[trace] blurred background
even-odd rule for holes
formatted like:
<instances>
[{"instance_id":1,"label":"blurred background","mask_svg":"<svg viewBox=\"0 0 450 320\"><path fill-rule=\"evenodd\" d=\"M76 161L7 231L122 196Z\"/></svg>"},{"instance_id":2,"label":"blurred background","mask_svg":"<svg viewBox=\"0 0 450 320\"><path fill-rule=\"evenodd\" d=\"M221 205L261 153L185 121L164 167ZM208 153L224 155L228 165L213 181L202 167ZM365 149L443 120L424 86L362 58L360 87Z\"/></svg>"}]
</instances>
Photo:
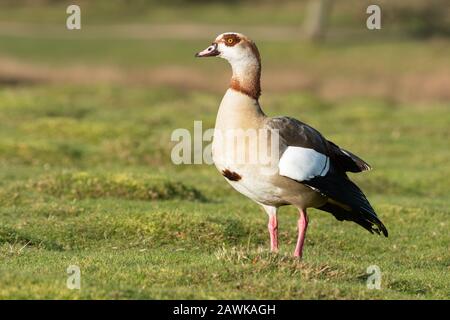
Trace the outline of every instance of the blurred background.
<instances>
[{"instance_id":1,"label":"blurred background","mask_svg":"<svg viewBox=\"0 0 450 320\"><path fill-rule=\"evenodd\" d=\"M46 1L2 0L0 10L0 68L0 81L5 84L19 82L115 83L148 86L168 85L184 89L201 89L222 92L229 75L223 63L195 61L191 56L213 40L216 35L226 31L237 31L246 34L257 42L263 55L264 65L263 84L265 91L307 91L329 98L356 95L365 95L396 99L431 100L449 99L449 74L450 0L343 1L335 0L288 1L224 1L180 0L160 1L120 0L75 1L82 8L82 31L69 31L64 27L67 16L65 10L71 1ZM378 4L382 9L382 30L369 31L366 27L366 8L371 4Z\"/></svg>"},{"instance_id":2,"label":"blurred background","mask_svg":"<svg viewBox=\"0 0 450 320\"><path fill-rule=\"evenodd\" d=\"M0 0L0 258L0 298L272 298L276 299L333 298L421 298L448 299L450 234L448 228L450 173L450 0L191 0L103 0L87 1L31 0ZM280 216L282 253L278 256L267 255L266 215L257 206L231 189L212 165L173 165L170 159L172 130L179 128L193 129L193 121L202 120L204 129L213 127L220 99L227 88L232 70L222 59L194 59L194 54L209 45L218 34L229 31L243 32L257 43L263 60L261 105L268 115L289 115L310 124L331 140L362 157L375 168L372 172L351 177L361 186L390 232L390 239L376 238L352 223L339 223L328 214L312 210L304 263L299 264L287 257L296 242L296 211L291 208L282 208ZM366 290L365 269L375 263L383 272L383 290ZM83 291L66 289L66 267L72 263L81 267ZM74 3L81 7L81 30L66 30L67 6ZM381 30L366 29L367 8L371 3L381 6Z\"/></svg>"}]
</instances>

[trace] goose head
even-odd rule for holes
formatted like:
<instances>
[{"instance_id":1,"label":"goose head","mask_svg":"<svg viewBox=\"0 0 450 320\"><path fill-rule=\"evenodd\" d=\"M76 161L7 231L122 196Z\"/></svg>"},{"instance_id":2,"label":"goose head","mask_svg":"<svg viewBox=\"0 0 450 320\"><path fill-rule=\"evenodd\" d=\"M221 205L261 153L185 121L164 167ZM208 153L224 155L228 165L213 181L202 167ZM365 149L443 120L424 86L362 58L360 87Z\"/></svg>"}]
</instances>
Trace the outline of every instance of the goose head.
<instances>
[{"instance_id":1,"label":"goose head","mask_svg":"<svg viewBox=\"0 0 450 320\"><path fill-rule=\"evenodd\" d=\"M233 73L230 86L231 88L246 94L255 99L258 99L260 95L260 85L261 65L260 54L254 42L244 35L239 33L232 32L229 32L218 35L212 44L202 51L196 53L195 57L211 57L216 56L227 60L231 65Z\"/></svg>"},{"instance_id":2,"label":"goose head","mask_svg":"<svg viewBox=\"0 0 450 320\"><path fill-rule=\"evenodd\" d=\"M232 64L240 61L248 63L257 63L259 59L259 53L254 42L244 35L239 33L229 32L221 34L215 39L211 45L204 50L199 52L194 56L199 57L205 57L218 56L227 60Z\"/></svg>"}]
</instances>

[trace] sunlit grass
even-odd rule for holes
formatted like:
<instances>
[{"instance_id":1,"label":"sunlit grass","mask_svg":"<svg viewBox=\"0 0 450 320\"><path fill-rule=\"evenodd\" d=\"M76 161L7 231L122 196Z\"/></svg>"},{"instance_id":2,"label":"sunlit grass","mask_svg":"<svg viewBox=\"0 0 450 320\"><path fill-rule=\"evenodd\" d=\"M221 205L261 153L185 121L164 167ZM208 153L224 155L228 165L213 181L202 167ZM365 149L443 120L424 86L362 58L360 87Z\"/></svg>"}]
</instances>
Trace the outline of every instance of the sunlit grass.
<instances>
[{"instance_id":1,"label":"sunlit grass","mask_svg":"<svg viewBox=\"0 0 450 320\"><path fill-rule=\"evenodd\" d=\"M295 245L296 213L293 208L283 208L280 213L280 255L269 254L266 216L258 206L232 190L212 166L200 165L174 166L170 160L170 133L177 128L193 129L193 120L204 120L204 129L213 126L220 96L169 89L124 88L104 86L91 87L54 85L10 88L0 90L0 163L0 256L0 297L7 298L274 298L287 299L318 298L448 298L449 288L448 178L448 106L444 104L400 104L374 99L349 99L332 102L307 94L266 95L261 102L269 115L286 114L310 123L335 142L357 153L374 166L374 171L352 176L362 187L391 234L388 239L371 235L355 224L339 222L327 213L311 210L311 220L303 262L297 262L290 256ZM72 264L80 266L82 273L82 291L66 289L66 268ZM366 267L377 264L382 270L382 290L366 289Z\"/></svg>"}]
</instances>

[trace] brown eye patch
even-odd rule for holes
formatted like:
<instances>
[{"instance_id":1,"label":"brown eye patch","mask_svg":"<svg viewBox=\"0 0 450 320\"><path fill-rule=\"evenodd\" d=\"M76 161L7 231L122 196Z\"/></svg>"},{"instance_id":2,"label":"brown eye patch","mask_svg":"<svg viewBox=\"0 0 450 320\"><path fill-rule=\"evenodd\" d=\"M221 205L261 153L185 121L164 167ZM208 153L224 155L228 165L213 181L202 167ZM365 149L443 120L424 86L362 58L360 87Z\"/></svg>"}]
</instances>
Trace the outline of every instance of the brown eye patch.
<instances>
[{"instance_id":1,"label":"brown eye patch","mask_svg":"<svg viewBox=\"0 0 450 320\"><path fill-rule=\"evenodd\" d=\"M233 46L240 42L241 39L235 34L226 34L228 35L224 35L223 40L225 44L225 45L229 46Z\"/></svg>"}]
</instances>

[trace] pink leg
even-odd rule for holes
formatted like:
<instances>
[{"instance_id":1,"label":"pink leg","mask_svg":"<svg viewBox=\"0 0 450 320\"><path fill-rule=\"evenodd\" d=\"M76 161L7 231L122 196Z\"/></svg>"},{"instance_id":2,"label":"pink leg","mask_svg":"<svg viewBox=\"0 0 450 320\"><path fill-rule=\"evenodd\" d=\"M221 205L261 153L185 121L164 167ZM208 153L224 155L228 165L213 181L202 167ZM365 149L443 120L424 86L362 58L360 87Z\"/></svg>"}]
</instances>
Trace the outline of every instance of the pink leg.
<instances>
[{"instance_id":1,"label":"pink leg","mask_svg":"<svg viewBox=\"0 0 450 320\"><path fill-rule=\"evenodd\" d=\"M299 209L300 216L298 222L298 238L296 248L294 253L294 257L298 257L300 258L302 257L304 241L305 240L305 236L308 224L308 219L307 215L306 210L307 209L303 210Z\"/></svg>"},{"instance_id":2,"label":"pink leg","mask_svg":"<svg viewBox=\"0 0 450 320\"><path fill-rule=\"evenodd\" d=\"M269 219L268 228L270 236L270 239L271 251L276 252L278 251L278 232L277 234L278 229L277 218L276 214L272 215L269 215Z\"/></svg>"}]
</instances>

